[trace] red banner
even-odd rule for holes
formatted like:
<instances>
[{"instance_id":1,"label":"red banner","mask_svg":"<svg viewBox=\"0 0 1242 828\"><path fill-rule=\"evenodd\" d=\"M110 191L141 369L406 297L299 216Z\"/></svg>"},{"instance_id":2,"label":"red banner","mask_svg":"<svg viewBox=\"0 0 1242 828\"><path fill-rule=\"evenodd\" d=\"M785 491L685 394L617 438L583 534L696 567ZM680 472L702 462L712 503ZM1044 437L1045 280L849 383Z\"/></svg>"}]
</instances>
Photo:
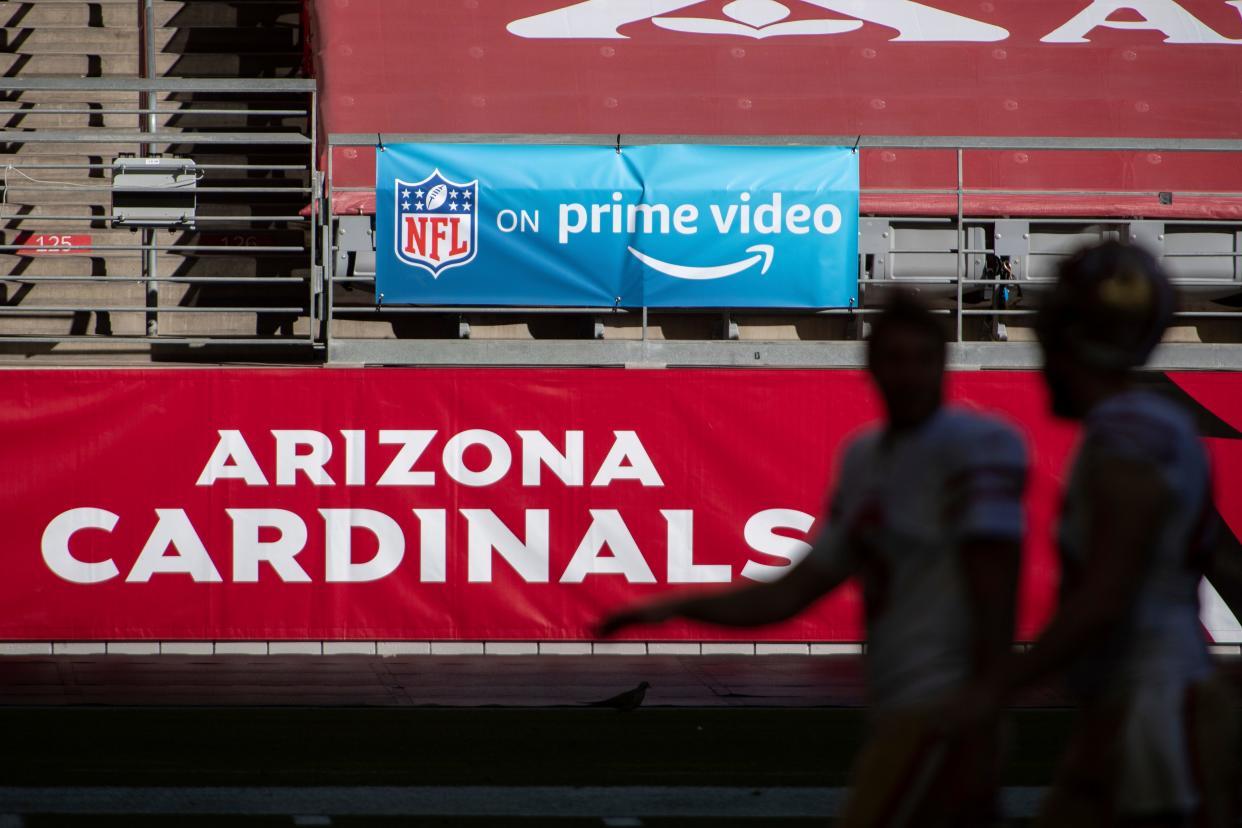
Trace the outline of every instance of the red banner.
<instances>
[{"instance_id":1,"label":"red banner","mask_svg":"<svg viewBox=\"0 0 1242 828\"><path fill-rule=\"evenodd\" d=\"M708 588L776 575L798 553L819 514L842 440L878 413L866 376L854 371L668 370L149 369L6 371L0 389L1 455L8 485L0 510L6 534L0 637L11 639L400 639L535 640L588 638L590 624L614 606L670 589ZM1035 633L1051 611L1057 574L1051 543L1059 486L1075 431L1048 418L1039 376L1028 372L969 372L950 378L956 404L990 409L1013 420L1030 440L1033 462L1020 623L1022 635ZM1156 378L1197 407L1221 475L1222 509L1234 526L1242 526L1242 453L1235 428L1242 425L1242 375L1189 374ZM681 624L636 631L636 639L860 640L858 596L848 587L790 623L744 632Z\"/></svg>"}]
</instances>

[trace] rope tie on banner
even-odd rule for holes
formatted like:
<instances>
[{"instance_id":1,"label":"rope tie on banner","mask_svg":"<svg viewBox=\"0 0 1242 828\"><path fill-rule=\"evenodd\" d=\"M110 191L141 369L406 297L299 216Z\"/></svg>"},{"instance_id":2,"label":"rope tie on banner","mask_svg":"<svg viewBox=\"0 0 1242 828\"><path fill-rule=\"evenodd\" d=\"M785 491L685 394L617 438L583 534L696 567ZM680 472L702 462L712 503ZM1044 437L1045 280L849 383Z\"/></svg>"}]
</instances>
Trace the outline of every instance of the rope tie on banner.
<instances>
[{"instance_id":1,"label":"rope tie on banner","mask_svg":"<svg viewBox=\"0 0 1242 828\"><path fill-rule=\"evenodd\" d=\"M852 148L852 152L857 155L858 150L861 140L861 135L858 135L856 139L855 143Z\"/></svg>"},{"instance_id":2,"label":"rope tie on banner","mask_svg":"<svg viewBox=\"0 0 1242 828\"><path fill-rule=\"evenodd\" d=\"M622 134L617 134L616 138L615 149L617 154L620 155L622 154L622 149L621 144Z\"/></svg>"}]
</instances>

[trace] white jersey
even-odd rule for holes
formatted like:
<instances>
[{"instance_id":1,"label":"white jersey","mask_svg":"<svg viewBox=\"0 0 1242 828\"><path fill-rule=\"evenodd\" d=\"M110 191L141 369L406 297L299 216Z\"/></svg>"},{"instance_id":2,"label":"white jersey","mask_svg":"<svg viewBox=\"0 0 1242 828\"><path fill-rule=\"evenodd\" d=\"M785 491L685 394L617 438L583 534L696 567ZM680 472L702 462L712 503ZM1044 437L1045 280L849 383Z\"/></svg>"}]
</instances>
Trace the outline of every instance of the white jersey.
<instances>
[{"instance_id":1,"label":"white jersey","mask_svg":"<svg viewBox=\"0 0 1242 828\"><path fill-rule=\"evenodd\" d=\"M1075 576L1090 553L1087 543L1091 505L1084 490L1083 457L1089 453L1119 457L1157 469L1170 499L1167 517L1156 538L1139 591L1125 623L1110 640L1081 657L1070 675L1076 690L1085 695L1165 681L1182 683L1200 680L1213 671L1200 620L1198 590L1201 579L1204 530L1211 503L1208 458L1189 414L1172 401L1150 391L1134 390L1115 395L1093 408L1086 418L1078 457L1071 473L1063 507L1060 535L1064 591L1074 587Z\"/></svg>"},{"instance_id":2,"label":"white jersey","mask_svg":"<svg viewBox=\"0 0 1242 828\"><path fill-rule=\"evenodd\" d=\"M1017 433L1002 421L962 409L944 408L911 431L891 434L879 426L862 432L845 450L826 528L809 555L823 567L855 566L861 574L867 610L869 692L876 707L888 709L921 705L963 684L972 670L972 613L958 551L963 539L984 537L1019 542L1023 534L1022 498L1028 469L1024 443Z\"/></svg>"}]
</instances>

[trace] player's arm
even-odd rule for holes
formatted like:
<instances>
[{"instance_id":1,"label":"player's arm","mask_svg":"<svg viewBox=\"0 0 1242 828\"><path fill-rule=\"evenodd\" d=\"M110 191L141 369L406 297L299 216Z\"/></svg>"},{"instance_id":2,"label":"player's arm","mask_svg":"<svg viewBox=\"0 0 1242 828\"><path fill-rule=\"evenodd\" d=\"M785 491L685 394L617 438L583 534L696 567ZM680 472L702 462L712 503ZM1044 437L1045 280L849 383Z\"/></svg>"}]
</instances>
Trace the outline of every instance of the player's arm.
<instances>
[{"instance_id":1,"label":"player's arm","mask_svg":"<svg viewBox=\"0 0 1242 828\"><path fill-rule=\"evenodd\" d=\"M849 555L841 553L842 534L831 527L823 533L807 556L780 579L770 582L758 582L739 588L707 594L699 593L668 598L620 611L605 618L596 629L601 638L610 636L629 626L640 624L654 624L678 618L731 627L750 627L775 623L791 618L850 577L856 569Z\"/></svg>"},{"instance_id":2,"label":"player's arm","mask_svg":"<svg viewBox=\"0 0 1242 828\"><path fill-rule=\"evenodd\" d=\"M1027 655L1011 659L1009 667L998 676L998 690L1005 695L1065 666L1073 658L1109 634L1124 617L1136 597L1153 550L1153 544L1167 516L1169 492L1157 468L1147 463L1105 453L1087 458L1085 486L1089 507L1086 555L1080 581L1060 606L1056 615Z\"/></svg>"}]
</instances>

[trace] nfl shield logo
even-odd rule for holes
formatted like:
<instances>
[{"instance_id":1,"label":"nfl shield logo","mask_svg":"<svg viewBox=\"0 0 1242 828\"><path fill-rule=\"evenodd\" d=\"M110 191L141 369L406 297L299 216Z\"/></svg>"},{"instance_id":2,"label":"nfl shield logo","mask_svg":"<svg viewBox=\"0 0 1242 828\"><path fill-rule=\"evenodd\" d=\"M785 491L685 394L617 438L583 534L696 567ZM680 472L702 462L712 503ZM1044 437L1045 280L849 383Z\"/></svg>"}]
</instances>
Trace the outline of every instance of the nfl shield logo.
<instances>
[{"instance_id":1,"label":"nfl shield logo","mask_svg":"<svg viewBox=\"0 0 1242 828\"><path fill-rule=\"evenodd\" d=\"M426 269L435 279L445 269L467 264L474 259L477 251L477 210L478 180L463 184L446 179L437 169L428 177L419 182L408 182L394 178L396 229L394 236L396 257L405 264Z\"/></svg>"}]
</instances>

